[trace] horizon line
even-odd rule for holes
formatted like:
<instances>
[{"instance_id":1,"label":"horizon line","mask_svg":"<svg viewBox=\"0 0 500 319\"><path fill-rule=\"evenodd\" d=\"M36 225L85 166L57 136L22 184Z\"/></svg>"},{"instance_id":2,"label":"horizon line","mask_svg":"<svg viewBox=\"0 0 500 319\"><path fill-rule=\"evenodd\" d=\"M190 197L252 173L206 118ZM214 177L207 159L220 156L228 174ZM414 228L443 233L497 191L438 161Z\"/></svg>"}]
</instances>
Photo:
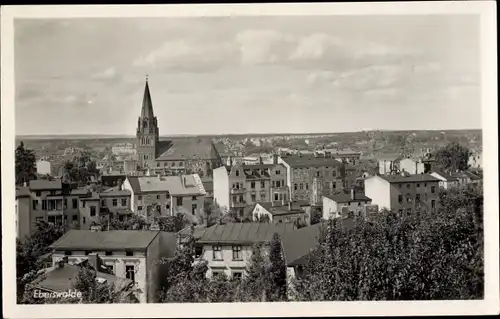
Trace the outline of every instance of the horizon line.
<instances>
[{"instance_id":1,"label":"horizon line","mask_svg":"<svg viewBox=\"0 0 500 319\"><path fill-rule=\"evenodd\" d=\"M228 136L267 135L272 135L276 136L283 135L328 135L341 134L356 133L380 131L381 132L416 132L420 131L435 132L439 131L443 132L458 131L482 131L482 128L465 128L463 129L411 129L407 130L401 129L367 129L354 131L332 132L290 132L268 133L261 132L261 133L256 132L242 133L218 133L196 134L173 134L161 135L158 137L193 137ZM66 137L64 136L72 137L76 136L81 137L95 137L110 138L114 137L129 138L137 137L134 135L115 133L107 134L75 134L67 133L69 134L61 133L48 133L46 134L16 134L15 137L20 138L32 137L36 138L47 137Z\"/></svg>"}]
</instances>

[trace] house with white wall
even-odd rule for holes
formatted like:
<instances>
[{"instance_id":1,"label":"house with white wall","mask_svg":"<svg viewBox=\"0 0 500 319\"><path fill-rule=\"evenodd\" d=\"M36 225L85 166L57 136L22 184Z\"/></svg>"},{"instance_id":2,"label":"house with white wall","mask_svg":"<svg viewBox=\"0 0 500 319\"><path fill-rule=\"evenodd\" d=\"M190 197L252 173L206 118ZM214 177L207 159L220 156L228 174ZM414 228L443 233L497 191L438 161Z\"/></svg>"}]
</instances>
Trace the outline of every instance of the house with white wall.
<instances>
[{"instance_id":1,"label":"house with white wall","mask_svg":"<svg viewBox=\"0 0 500 319\"><path fill-rule=\"evenodd\" d=\"M440 180L439 185L441 188L448 189L452 187L458 187L459 185L459 181L457 178L443 172L431 172L430 175Z\"/></svg>"},{"instance_id":2,"label":"house with white wall","mask_svg":"<svg viewBox=\"0 0 500 319\"><path fill-rule=\"evenodd\" d=\"M354 188L352 188L349 194L325 195L322 197L323 203L323 219L328 220L328 219L337 218L341 216L342 211L347 209L350 215L357 216L361 216L365 215L366 208L365 210L366 205L370 205L372 201L371 199L363 194L356 192Z\"/></svg>"},{"instance_id":3,"label":"house with white wall","mask_svg":"<svg viewBox=\"0 0 500 319\"><path fill-rule=\"evenodd\" d=\"M162 277L161 266L158 262L163 257L169 257L173 256L177 242L176 235L171 233L156 231L117 230L113 231L102 231L70 230L49 247L53 250L52 257L54 267L62 258L67 258L69 264L78 264L95 254L101 259L105 267L113 274L118 277L130 279L134 282L134 294L141 303L155 302L160 289L159 285Z\"/></svg>"},{"instance_id":4,"label":"house with white wall","mask_svg":"<svg viewBox=\"0 0 500 319\"><path fill-rule=\"evenodd\" d=\"M275 233L282 235L295 229L294 224L254 223L228 223L226 224L219 224L203 229L198 230L196 246L199 246L199 258L208 261L208 266L207 277L210 278L223 273L229 278L240 278L245 275L247 263L251 260L252 248L254 244L264 244L271 241ZM264 247L262 252L266 253L266 248Z\"/></svg>"}]
</instances>

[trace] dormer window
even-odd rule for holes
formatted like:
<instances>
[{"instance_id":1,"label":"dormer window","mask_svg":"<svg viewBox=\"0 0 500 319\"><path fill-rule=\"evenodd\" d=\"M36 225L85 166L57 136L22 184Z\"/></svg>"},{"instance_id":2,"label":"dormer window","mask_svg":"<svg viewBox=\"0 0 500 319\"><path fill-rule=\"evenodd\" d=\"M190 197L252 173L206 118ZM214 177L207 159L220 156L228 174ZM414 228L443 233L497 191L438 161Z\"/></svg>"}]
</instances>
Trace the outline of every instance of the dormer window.
<instances>
[{"instance_id":1,"label":"dormer window","mask_svg":"<svg viewBox=\"0 0 500 319\"><path fill-rule=\"evenodd\" d=\"M239 170L236 170L235 172L235 176L239 176Z\"/></svg>"}]
</instances>

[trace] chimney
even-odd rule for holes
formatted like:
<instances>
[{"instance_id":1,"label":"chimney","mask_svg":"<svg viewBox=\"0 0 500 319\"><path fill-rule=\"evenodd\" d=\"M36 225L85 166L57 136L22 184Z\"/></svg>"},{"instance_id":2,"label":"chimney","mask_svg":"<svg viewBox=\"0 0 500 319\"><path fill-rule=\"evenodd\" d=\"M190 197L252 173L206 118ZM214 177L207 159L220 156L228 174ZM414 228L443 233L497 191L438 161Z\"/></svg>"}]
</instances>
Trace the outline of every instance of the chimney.
<instances>
[{"instance_id":1,"label":"chimney","mask_svg":"<svg viewBox=\"0 0 500 319\"><path fill-rule=\"evenodd\" d=\"M273 154L273 164L276 164L274 165L278 164L278 155L277 154Z\"/></svg>"},{"instance_id":2,"label":"chimney","mask_svg":"<svg viewBox=\"0 0 500 319\"><path fill-rule=\"evenodd\" d=\"M99 258L98 254L94 253L92 253L88 255L88 265L90 265L96 272L99 271L100 262L100 258Z\"/></svg>"},{"instance_id":3,"label":"chimney","mask_svg":"<svg viewBox=\"0 0 500 319\"><path fill-rule=\"evenodd\" d=\"M352 187L350 191L350 196L351 200L354 200L355 198L355 187Z\"/></svg>"}]
</instances>

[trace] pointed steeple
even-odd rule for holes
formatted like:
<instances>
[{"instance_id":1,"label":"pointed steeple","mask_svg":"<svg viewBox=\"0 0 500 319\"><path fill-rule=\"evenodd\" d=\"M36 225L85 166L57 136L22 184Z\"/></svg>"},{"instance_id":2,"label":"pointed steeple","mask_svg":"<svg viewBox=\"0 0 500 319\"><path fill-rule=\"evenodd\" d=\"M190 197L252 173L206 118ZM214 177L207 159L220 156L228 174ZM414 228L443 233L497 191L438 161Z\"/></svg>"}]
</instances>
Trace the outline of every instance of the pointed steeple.
<instances>
[{"instance_id":1,"label":"pointed steeple","mask_svg":"<svg viewBox=\"0 0 500 319\"><path fill-rule=\"evenodd\" d=\"M146 76L146 79L145 88L142 106L141 114L141 118L153 118L154 116L153 108L152 103L149 87L148 82L148 76Z\"/></svg>"}]
</instances>

